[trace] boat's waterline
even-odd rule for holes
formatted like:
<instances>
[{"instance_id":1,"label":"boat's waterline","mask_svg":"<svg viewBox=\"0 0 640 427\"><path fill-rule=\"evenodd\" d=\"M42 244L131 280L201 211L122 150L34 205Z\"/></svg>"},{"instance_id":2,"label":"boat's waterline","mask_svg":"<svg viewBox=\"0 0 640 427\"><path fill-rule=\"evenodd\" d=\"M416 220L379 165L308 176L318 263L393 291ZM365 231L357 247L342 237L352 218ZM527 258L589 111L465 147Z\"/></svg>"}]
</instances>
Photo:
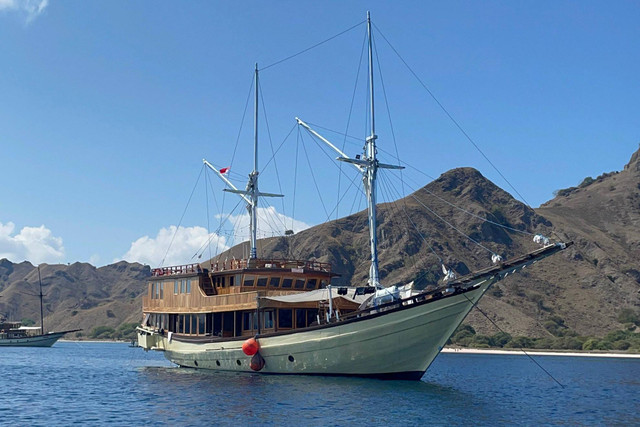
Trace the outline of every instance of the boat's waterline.
<instances>
[{"instance_id":1,"label":"boat's waterline","mask_svg":"<svg viewBox=\"0 0 640 427\"><path fill-rule=\"evenodd\" d=\"M451 295L438 300L406 305L398 309L349 322L339 323L334 326L259 338L260 352L266 363L259 373L272 374L340 375L367 376L400 379L420 379L455 330L493 281L485 280L476 287L461 294ZM214 370L254 372L250 366L251 357L244 354L241 348L243 342L238 340L207 343L187 343L159 335L147 335L139 333L139 344L148 349L163 350L167 359L181 366Z\"/></svg>"}]
</instances>

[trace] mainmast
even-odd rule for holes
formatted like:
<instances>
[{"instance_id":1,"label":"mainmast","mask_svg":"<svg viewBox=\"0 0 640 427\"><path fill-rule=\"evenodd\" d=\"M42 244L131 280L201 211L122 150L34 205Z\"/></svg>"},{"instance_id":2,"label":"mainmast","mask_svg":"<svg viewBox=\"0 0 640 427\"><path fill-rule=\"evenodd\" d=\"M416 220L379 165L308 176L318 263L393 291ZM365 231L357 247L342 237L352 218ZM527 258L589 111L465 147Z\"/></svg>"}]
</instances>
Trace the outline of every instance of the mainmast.
<instances>
[{"instance_id":1,"label":"mainmast","mask_svg":"<svg viewBox=\"0 0 640 427\"><path fill-rule=\"evenodd\" d=\"M329 141L312 129L300 119L296 118L297 122L339 154L337 160L352 164L362 173L364 187L368 204L368 217L370 241L371 262L369 274L369 285L381 288L379 277L377 245L376 226L376 178L378 169L405 169L401 166L379 163L376 157L376 152L375 115L372 36L370 13L367 12L368 58L369 99L370 103L370 121L371 125L370 134L365 140L364 155L362 159L358 156L354 159L349 157Z\"/></svg>"},{"instance_id":2,"label":"mainmast","mask_svg":"<svg viewBox=\"0 0 640 427\"><path fill-rule=\"evenodd\" d=\"M369 10L367 12L368 55L368 62L370 98L370 115L371 131L370 136L366 138L366 152L365 152L367 163L365 176L363 177L365 190L367 196L368 206L368 215L371 255L371 263L369 275L369 286L380 287L379 279L376 226L376 178L378 166L376 156L376 148L375 141L378 137L375 133L375 117L374 94L373 64L371 22Z\"/></svg>"}]
</instances>

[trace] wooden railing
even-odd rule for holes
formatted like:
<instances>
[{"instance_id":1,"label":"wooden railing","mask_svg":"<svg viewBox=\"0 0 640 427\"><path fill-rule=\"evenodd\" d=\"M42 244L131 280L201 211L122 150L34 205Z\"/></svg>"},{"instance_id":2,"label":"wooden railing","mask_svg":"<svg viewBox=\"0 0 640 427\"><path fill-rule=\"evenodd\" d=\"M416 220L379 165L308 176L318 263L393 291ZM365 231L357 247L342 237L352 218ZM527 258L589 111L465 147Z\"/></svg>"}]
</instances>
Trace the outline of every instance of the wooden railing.
<instances>
[{"instance_id":1,"label":"wooden railing","mask_svg":"<svg viewBox=\"0 0 640 427\"><path fill-rule=\"evenodd\" d=\"M198 263L192 264L177 266L158 268L152 269L151 274L154 277L164 276L168 275L185 274L191 274L204 272Z\"/></svg>"},{"instance_id":2,"label":"wooden railing","mask_svg":"<svg viewBox=\"0 0 640 427\"><path fill-rule=\"evenodd\" d=\"M276 259L234 259L232 260L218 261L211 264L211 271L217 272L221 271L245 269L260 269L264 268L285 269L300 269L301 271L317 271L331 273L331 264L310 260L298 260Z\"/></svg>"}]
</instances>

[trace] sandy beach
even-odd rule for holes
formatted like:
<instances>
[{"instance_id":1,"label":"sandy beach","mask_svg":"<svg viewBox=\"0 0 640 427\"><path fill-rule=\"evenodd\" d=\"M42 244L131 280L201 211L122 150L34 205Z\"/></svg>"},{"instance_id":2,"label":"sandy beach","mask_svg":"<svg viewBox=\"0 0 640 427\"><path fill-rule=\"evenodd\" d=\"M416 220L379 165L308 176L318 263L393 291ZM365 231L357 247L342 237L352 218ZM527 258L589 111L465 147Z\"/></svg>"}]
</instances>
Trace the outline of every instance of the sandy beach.
<instances>
[{"instance_id":1,"label":"sandy beach","mask_svg":"<svg viewBox=\"0 0 640 427\"><path fill-rule=\"evenodd\" d=\"M557 351L525 350L527 355L544 356L563 356L586 357L628 358L636 358L640 359L640 354L626 353L596 352L583 352ZM526 355L522 350L483 349L459 348L455 347L446 347L441 351L444 353L475 354L517 355Z\"/></svg>"}]
</instances>

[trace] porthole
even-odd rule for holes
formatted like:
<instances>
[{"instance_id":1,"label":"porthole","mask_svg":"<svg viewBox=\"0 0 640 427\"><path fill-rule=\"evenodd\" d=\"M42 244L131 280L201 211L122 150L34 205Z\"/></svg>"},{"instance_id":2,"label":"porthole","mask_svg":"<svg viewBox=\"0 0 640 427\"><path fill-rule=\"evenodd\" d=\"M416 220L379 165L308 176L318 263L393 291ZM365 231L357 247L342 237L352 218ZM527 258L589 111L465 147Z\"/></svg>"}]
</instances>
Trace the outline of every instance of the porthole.
<instances>
[{"instance_id":1,"label":"porthole","mask_svg":"<svg viewBox=\"0 0 640 427\"><path fill-rule=\"evenodd\" d=\"M241 362L242 361L238 360L236 362L238 366L241 366Z\"/></svg>"},{"instance_id":2,"label":"porthole","mask_svg":"<svg viewBox=\"0 0 640 427\"><path fill-rule=\"evenodd\" d=\"M294 358L291 354L290 356L289 354L288 359L290 362L294 362Z\"/></svg>"},{"instance_id":3,"label":"porthole","mask_svg":"<svg viewBox=\"0 0 640 427\"><path fill-rule=\"evenodd\" d=\"M217 359L216 361L216 365L219 366L220 366L220 363Z\"/></svg>"},{"instance_id":4,"label":"porthole","mask_svg":"<svg viewBox=\"0 0 640 427\"><path fill-rule=\"evenodd\" d=\"M198 363L195 359L194 361L194 364L197 368L198 364Z\"/></svg>"}]
</instances>

